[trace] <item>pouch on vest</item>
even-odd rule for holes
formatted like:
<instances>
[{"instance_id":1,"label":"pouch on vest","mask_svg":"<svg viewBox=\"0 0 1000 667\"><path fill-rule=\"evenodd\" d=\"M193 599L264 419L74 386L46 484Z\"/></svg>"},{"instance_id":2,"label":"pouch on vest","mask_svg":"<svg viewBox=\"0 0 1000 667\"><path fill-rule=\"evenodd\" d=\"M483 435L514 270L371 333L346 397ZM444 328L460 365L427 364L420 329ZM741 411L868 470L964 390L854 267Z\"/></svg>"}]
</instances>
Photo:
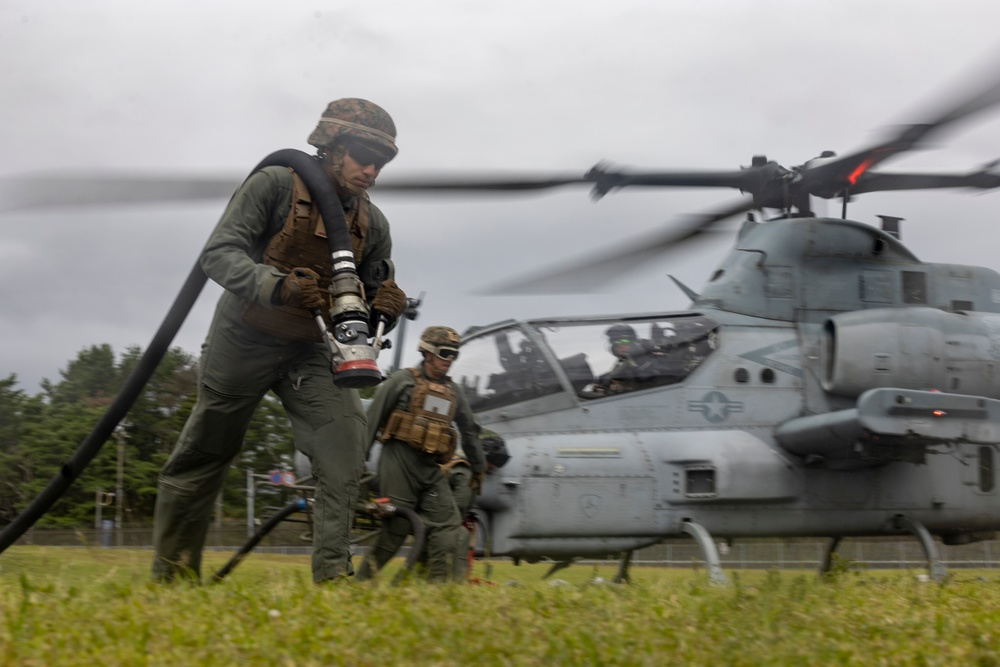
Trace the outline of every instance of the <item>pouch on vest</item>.
<instances>
[{"instance_id":1,"label":"pouch on vest","mask_svg":"<svg viewBox=\"0 0 1000 667\"><path fill-rule=\"evenodd\" d=\"M427 427L427 420L423 418L415 416L410 424L410 429L408 441L415 446L422 449L425 438Z\"/></svg>"}]
</instances>

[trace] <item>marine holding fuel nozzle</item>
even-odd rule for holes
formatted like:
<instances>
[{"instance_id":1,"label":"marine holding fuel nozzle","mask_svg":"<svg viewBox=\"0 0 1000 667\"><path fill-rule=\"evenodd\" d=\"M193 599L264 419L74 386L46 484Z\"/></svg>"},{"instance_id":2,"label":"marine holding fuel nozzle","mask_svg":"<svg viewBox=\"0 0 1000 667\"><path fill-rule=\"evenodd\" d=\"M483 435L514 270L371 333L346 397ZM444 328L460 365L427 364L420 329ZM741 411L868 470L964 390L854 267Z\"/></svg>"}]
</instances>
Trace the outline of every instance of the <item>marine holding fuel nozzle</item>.
<instances>
[{"instance_id":1,"label":"marine holding fuel nozzle","mask_svg":"<svg viewBox=\"0 0 1000 667\"><path fill-rule=\"evenodd\" d=\"M358 274L352 239L340 199L321 162L314 157L295 149L283 149L270 154L257 165L255 171L271 166L285 166L293 171L293 206L285 225L268 243L263 253L263 262L290 274L282 282L279 304L269 308L249 302L242 317L247 324L278 337L293 340L321 340L329 346L333 359L334 382L339 386L358 388L374 386L383 379L376 362L377 351L370 343L372 313L364 297L364 286ZM392 273L391 261L386 258L375 273L387 281ZM317 300L314 295L328 292L328 296ZM318 234L320 222L323 234Z\"/></svg>"}]
</instances>

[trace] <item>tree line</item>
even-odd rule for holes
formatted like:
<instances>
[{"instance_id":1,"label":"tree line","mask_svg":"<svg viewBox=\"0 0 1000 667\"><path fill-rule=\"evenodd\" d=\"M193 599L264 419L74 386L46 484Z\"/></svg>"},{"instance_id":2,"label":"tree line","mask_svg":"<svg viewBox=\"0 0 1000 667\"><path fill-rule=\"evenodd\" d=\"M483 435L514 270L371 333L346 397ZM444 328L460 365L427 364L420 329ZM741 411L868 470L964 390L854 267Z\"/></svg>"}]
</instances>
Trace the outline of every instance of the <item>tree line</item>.
<instances>
[{"instance_id":1,"label":"tree line","mask_svg":"<svg viewBox=\"0 0 1000 667\"><path fill-rule=\"evenodd\" d=\"M142 355L141 347L130 347L118 359L109 344L85 348L61 371L59 382L43 381L40 392L32 396L19 388L16 373L0 380L0 526L11 522L47 485L90 432L113 400ZM166 354L118 429L124 437L124 527L149 526L152 522L158 473L169 455L194 403L197 386L197 359L179 348L173 348ZM246 517L246 469L258 474L291 467L293 448L290 424L277 398L269 394L255 412L242 452L230 470L221 500L225 518ZM92 527L98 493L114 493L119 459L115 438L106 444L56 504L35 524L41 527Z\"/></svg>"}]
</instances>

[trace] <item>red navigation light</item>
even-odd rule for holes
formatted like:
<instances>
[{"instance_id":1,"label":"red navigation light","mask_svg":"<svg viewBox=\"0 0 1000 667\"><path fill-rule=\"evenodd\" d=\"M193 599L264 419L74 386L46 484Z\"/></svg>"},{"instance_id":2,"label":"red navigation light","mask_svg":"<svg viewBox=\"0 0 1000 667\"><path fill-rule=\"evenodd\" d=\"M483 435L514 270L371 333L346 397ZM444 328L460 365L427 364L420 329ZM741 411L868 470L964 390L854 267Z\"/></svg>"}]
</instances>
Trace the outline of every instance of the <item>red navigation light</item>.
<instances>
[{"instance_id":1,"label":"red navigation light","mask_svg":"<svg viewBox=\"0 0 1000 667\"><path fill-rule=\"evenodd\" d=\"M855 185L858 179L871 165L873 161L873 158L868 158L860 164L848 175L847 179L850 185Z\"/></svg>"}]
</instances>

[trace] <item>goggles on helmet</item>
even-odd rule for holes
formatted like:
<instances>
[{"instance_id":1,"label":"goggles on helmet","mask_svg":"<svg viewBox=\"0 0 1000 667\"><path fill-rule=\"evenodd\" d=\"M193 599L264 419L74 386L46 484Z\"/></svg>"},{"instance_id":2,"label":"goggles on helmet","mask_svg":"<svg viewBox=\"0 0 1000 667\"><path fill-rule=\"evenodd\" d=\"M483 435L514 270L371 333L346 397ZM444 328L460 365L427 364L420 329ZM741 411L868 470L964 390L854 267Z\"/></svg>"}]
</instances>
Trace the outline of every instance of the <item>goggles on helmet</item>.
<instances>
[{"instance_id":1,"label":"goggles on helmet","mask_svg":"<svg viewBox=\"0 0 1000 667\"><path fill-rule=\"evenodd\" d=\"M434 355L443 360L450 361L454 361L459 356L459 350L455 348L440 346L435 346L430 350Z\"/></svg>"}]
</instances>

